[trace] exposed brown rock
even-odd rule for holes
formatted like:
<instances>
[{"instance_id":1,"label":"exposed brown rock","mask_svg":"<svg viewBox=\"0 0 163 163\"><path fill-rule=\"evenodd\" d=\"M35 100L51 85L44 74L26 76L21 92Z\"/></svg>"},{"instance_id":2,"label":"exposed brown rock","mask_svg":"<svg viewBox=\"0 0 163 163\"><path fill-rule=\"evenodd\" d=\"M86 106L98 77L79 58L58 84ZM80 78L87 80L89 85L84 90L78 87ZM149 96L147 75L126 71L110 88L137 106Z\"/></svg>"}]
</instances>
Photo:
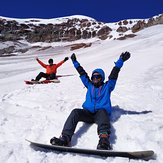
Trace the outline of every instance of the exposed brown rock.
<instances>
[{"instance_id":1,"label":"exposed brown rock","mask_svg":"<svg viewBox=\"0 0 163 163\"><path fill-rule=\"evenodd\" d=\"M135 33L145 28L146 24L144 20L142 22L141 20L136 23L138 24L135 24L132 28L132 32Z\"/></svg>"},{"instance_id":2,"label":"exposed brown rock","mask_svg":"<svg viewBox=\"0 0 163 163\"><path fill-rule=\"evenodd\" d=\"M123 33L127 31L128 29L128 28L124 26L120 26L117 30L117 32L123 32Z\"/></svg>"},{"instance_id":3,"label":"exposed brown rock","mask_svg":"<svg viewBox=\"0 0 163 163\"><path fill-rule=\"evenodd\" d=\"M93 21L94 20L82 19L75 18L73 19L67 19L67 22L63 22L59 24L51 24L53 23L46 24L33 25L32 22L39 22L39 20L34 20L26 21L27 24L20 24L14 20L12 21L8 21L5 19L0 19L0 33L2 34L0 38L1 41L12 41L21 39L23 36L28 41L32 43L33 42L48 42L69 41L73 41L83 38L81 39L86 39L94 37L98 37L100 38L105 36L106 37L111 29L107 26L105 26L105 23ZM76 28L76 25L78 25L78 28Z\"/></svg>"},{"instance_id":4,"label":"exposed brown rock","mask_svg":"<svg viewBox=\"0 0 163 163\"><path fill-rule=\"evenodd\" d=\"M102 40L103 40L107 39L109 34L112 30L112 29L107 26L104 26L104 27L100 29L97 33L97 36Z\"/></svg>"},{"instance_id":5,"label":"exposed brown rock","mask_svg":"<svg viewBox=\"0 0 163 163\"><path fill-rule=\"evenodd\" d=\"M127 22L129 21L125 20L123 22L124 25L127 25L129 23Z\"/></svg>"},{"instance_id":6,"label":"exposed brown rock","mask_svg":"<svg viewBox=\"0 0 163 163\"><path fill-rule=\"evenodd\" d=\"M108 26L108 24L102 22L98 22L94 20L87 19L71 18L72 19L67 18L64 22L56 24L49 23L47 24L41 24L43 23L38 24L41 21L33 19L20 24L15 20L9 20L2 18L0 18L0 41L3 42L9 41L16 42L20 42L18 41L24 39L27 41L31 43L40 42L48 42L46 43L65 41L73 41L81 39L87 39L96 37L102 40L114 38L112 39L116 39L111 34L112 29ZM163 24L163 14L156 16L149 19L143 20L138 20L140 21L135 20L131 21L132 20L124 20L116 23L115 25L119 26L116 31L119 35L119 36L118 40L122 40L136 36L135 35L135 33L145 28L159 24ZM7 54L11 54L14 52L20 52L24 53L29 49L25 48L15 48L15 44L12 45L14 46L10 46L6 48L0 50L0 55ZM71 50L92 46L88 44L76 44L71 47ZM124 35L125 32L131 30L131 34L127 35ZM130 29L126 26L130 24ZM37 24L38 25L36 25L32 23L37 22Z\"/></svg>"},{"instance_id":7,"label":"exposed brown rock","mask_svg":"<svg viewBox=\"0 0 163 163\"><path fill-rule=\"evenodd\" d=\"M136 36L135 34L127 34L129 35L125 35L121 37L117 38L117 40L124 40L128 38L132 38Z\"/></svg>"},{"instance_id":8,"label":"exposed brown rock","mask_svg":"<svg viewBox=\"0 0 163 163\"><path fill-rule=\"evenodd\" d=\"M90 47L92 44L93 43L87 43L89 44L83 43L79 43L81 44L75 44L71 45L70 51L71 50L72 51L77 49Z\"/></svg>"}]
</instances>

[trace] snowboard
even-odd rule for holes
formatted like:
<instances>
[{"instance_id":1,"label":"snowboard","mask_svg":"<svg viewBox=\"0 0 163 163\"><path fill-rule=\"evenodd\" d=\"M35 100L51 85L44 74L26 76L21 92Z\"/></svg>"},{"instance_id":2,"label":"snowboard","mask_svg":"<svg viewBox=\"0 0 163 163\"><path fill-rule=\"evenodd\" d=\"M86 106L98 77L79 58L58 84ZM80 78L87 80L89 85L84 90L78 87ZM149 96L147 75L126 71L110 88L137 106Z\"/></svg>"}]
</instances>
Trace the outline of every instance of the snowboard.
<instances>
[{"instance_id":1,"label":"snowboard","mask_svg":"<svg viewBox=\"0 0 163 163\"><path fill-rule=\"evenodd\" d=\"M94 155L108 157L125 157L131 159L142 159L147 160L151 159L154 154L155 153L151 150L143 151L135 151L131 152L123 151L117 151L105 150L101 150L87 149L81 148L69 147L53 145L43 144L27 140L30 143L31 147L35 149L36 150L45 151L45 152L49 151L58 152L72 153L85 154L91 156L89 155Z\"/></svg>"},{"instance_id":2,"label":"snowboard","mask_svg":"<svg viewBox=\"0 0 163 163\"><path fill-rule=\"evenodd\" d=\"M75 76L75 74L68 74L64 75L56 75L57 78L64 77Z\"/></svg>"},{"instance_id":3,"label":"snowboard","mask_svg":"<svg viewBox=\"0 0 163 163\"><path fill-rule=\"evenodd\" d=\"M38 84L42 84L55 83L60 83L60 80L56 79L52 79L54 80L49 80L35 81L31 81L25 80L25 83L29 85Z\"/></svg>"},{"instance_id":4,"label":"snowboard","mask_svg":"<svg viewBox=\"0 0 163 163\"><path fill-rule=\"evenodd\" d=\"M42 84L55 83L60 83L60 79L59 81L58 78L63 77L75 76L73 75L75 74L69 74L67 75L57 75L56 78L58 79L49 80L35 81L25 80L24 82L27 84L33 85L34 84Z\"/></svg>"}]
</instances>

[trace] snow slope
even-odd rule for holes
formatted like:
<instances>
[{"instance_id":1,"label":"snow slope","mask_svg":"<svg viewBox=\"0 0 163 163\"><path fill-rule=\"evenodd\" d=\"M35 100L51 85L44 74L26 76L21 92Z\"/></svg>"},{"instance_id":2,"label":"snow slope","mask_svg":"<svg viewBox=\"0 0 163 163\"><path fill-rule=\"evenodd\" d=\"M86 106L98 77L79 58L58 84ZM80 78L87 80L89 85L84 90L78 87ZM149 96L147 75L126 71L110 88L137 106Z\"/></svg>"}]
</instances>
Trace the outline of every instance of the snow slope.
<instances>
[{"instance_id":1,"label":"snow slope","mask_svg":"<svg viewBox=\"0 0 163 163\"><path fill-rule=\"evenodd\" d=\"M57 84L37 85L29 86L24 84L23 80L35 77L42 69L35 60L36 56L40 57L46 63L48 58L53 57L57 63L66 56L70 56L73 53L63 48L59 53L61 55L53 55L53 51L46 52L33 52L20 56L0 58L0 163L60 163L64 162L75 163L73 162L84 163L90 162L99 163L118 163L116 162L125 163L129 161L127 158L105 158L71 154L59 154L50 152L46 153L33 150L25 140L26 139L44 143L49 143L49 139L54 136L59 136L61 132L64 123L67 117L73 108L80 108L84 100L86 90L83 86L70 60L65 63L62 67L58 69L58 74L76 74L73 76L60 78L61 82ZM147 161L151 163L161 163L163 159L163 142L162 138L163 134L163 82L162 78L163 74L163 25L158 25L141 31L136 34L139 35L134 38L122 41L114 40L103 41L89 48L77 50L75 52L77 56L78 60L90 76L93 70L98 67L103 68L107 76L109 75L114 63L122 52L127 51L131 52L132 56L124 65L120 72L118 81L115 89L112 94L113 113L111 118L112 128L111 142L115 150L154 150L157 155L156 159ZM72 145L78 147L95 149L98 142L97 127L95 124L91 125L79 123L72 140ZM146 162L141 160L130 160L131 163L142 162Z\"/></svg>"}]
</instances>

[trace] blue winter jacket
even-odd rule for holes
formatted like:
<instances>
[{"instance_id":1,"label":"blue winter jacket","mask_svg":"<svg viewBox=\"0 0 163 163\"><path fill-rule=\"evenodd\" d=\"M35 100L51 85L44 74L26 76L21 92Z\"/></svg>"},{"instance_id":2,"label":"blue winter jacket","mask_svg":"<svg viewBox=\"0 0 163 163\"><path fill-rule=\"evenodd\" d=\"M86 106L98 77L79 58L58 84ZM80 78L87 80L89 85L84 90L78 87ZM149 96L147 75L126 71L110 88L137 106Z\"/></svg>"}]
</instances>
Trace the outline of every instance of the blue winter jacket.
<instances>
[{"instance_id":1,"label":"blue winter jacket","mask_svg":"<svg viewBox=\"0 0 163 163\"><path fill-rule=\"evenodd\" d=\"M88 110L93 113L100 109L104 109L110 114L112 109L111 104L110 95L111 97L111 92L114 90L120 68L123 66L123 61L120 57L116 63L115 61L115 66L112 71L109 78L108 77L108 81L104 82L105 78L105 74L103 70L99 68L94 70L92 73L97 72L102 75L103 84L99 87L98 88L93 85L89 77L83 68L81 67L79 62L77 61L73 61L74 67L76 68L80 75L81 80L84 85L87 89L86 97L85 101L82 106L84 110L85 109ZM118 69L118 72L115 73L116 70L114 69ZM81 74L81 68L83 72Z\"/></svg>"}]
</instances>

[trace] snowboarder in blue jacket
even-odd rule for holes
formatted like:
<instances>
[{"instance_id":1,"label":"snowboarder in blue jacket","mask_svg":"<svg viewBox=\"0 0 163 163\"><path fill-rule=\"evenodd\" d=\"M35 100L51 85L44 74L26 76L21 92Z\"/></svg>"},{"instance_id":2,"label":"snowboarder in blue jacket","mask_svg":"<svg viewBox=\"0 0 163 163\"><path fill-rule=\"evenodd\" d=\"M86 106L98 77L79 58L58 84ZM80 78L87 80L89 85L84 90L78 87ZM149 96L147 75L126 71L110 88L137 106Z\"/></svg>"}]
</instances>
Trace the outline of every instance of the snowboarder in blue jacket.
<instances>
[{"instance_id":1,"label":"snowboarder in blue jacket","mask_svg":"<svg viewBox=\"0 0 163 163\"><path fill-rule=\"evenodd\" d=\"M71 112L64 125L60 138L53 137L49 142L53 145L68 146L75 131L78 122L80 121L88 123L96 123L98 127L97 130L99 137L99 141L97 147L97 149L105 149L103 150L111 149L109 138L111 133L110 130L110 122L109 117L111 113L112 110L110 96L115 87L119 72L124 62L130 58L130 53L128 52L124 52L126 53L122 53L117 61L110 74L107 81L105 83L105 74L103 70L99 68L95 69L92 73L91 79L86 72L77 60L75 53L71 55L72 63L73 61L74 66L80 75L80 78L82 82L87 89L86 97L85 101L82 105L83 109L75 109Z\"/></svg>"}]
</instances>

